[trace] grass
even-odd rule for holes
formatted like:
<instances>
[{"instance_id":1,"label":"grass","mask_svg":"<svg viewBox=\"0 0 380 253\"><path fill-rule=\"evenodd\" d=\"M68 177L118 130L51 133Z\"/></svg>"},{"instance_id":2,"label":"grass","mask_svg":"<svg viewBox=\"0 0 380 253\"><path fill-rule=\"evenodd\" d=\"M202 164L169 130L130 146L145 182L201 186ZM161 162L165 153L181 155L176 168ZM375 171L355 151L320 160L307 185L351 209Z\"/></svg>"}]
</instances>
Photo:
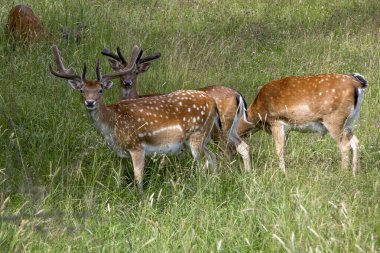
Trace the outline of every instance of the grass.
<instances>
[{"instance_id":1,"label":"grass","mask_svg":"<svg viewBox=\"0 0 380 253\"><path fill-rule=\"evenodd\" d=\"M173 1L60 1L45 1L27 0L52 36L51 40L28 46L13 46L0 26L0 247L4 252L120 251L141 252L253 252L378 252L380 248L379 198L380 194L380 145L379 130L374 127L380 120L380 46L380 4L376 0L358 1ZM339 156L337 146L331 138L291 132L286 155L288 171L285 176L279 171L271 137L264 133L258 133L247 139L251 147L254 172L245 174L240 160L230 163L220 156L220 164L215 172L192 171L190 156L183 159L171 158L166 168L158 168L159 157L150 158L147 163L143 196L139 197L131 179L131 162L127 164L129 179L123 179L121 162L111 151L89 123L78 94L62 81L51 76L46 65L53 60L50 47L55 42L61 50L66 64L79 69L85 61L92 67L89 76L95 77L95 59L100 58L104 72L111 71L100 52L103 47L116 48L119 44L126 53L136 44L142 46L147 54L160 50L163 56L138 80L140 93L165 92L183 88L188 89L219 83L238 89L251 103L258 87L268 81L286 76L333 72L342 73L360 72L368 79L370 87L367 91L356 130L361 149L360 174L355 177L339 168ZM74 38L62 39L59 33L61 25L75 30L77 21L86 25L81 41L77 45ZM9 10L14 3L10 1L0 6L0 23L4 24ZM105 93L107 103L118 101L118 86Z\"/></svg>"}]
</instances>

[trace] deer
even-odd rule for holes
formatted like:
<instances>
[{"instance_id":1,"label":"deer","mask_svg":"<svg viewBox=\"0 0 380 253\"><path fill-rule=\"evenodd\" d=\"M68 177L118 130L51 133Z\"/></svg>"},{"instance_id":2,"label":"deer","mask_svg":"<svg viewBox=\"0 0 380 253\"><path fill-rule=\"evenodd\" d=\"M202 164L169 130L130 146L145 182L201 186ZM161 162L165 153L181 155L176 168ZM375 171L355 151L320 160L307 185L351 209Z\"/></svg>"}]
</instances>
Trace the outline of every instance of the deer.
<instances>
[{"instance_id":1,"label":"deer","mask_svg":"<svg viewBox=\"0 0 380 253\"><path fill-rule=\"evenodd\" d=\"M355 122L359 117L360 109L364 96L364 92L368 86L367 80L362 75L355 73L350 75L344 74L332 74L324 74L305 76L291 76L269 82L260 87L254 100L248 108L248 121L252 124L247 124L241 120L237 131L240 136L245 136L250 132L255 132L263 129L271 133L274 140L277 155L279 159L279 166L284 173L286 171L284 155L285 151L285 142L287 133L291 130L303 132L318 132L323 135L329 133L339 146L341 157L341 168L348 169L350 149L352 152L352 171L355 176L358 170L359 148L359 142L357 137L353 133L353 127Z\"/></svg>"},{"instance_id":2,"label":"deer","mask_svg":"<svg viewBox=\"0 0 380 253\"><path fill-rule=\"evenodd\" d=\"M108 145L116 155L122 158L131 157L133 166L134 176L139 192L142 192L142 181L145 157L155 153L174 154L181 152L186 147L190 148L194 160L197 164L201 158L205 156L207 165L215 166L215 155L208 150L207 146L214 124L221 126L220 120L215 100L202 91L186 90L181 90L158 96L125 100L106 106L103 100L103 92L111 88L113 84L111 80L127 74L135 69L136 62L140 59L142 52L136 47L127 68L119 72L102 75L98 59L96 65L97 80L86 80L86 64L83 65L82 75L77 75L72 68L65 68L59 49L54 44L52 50L58 70L54 71L50 63L48 68L53 76L66 79L73 89L80 91L83 102L90 120L94 127L105 139Z\"/></svg>"},{"instance_id":3,"label":"deer","mask_svg":"<svg viewBox=\"0 0 380 253\"><path fill-rule=\"evenodd\" d=\"M147 71L150 67L150 62L157 59L161 57L161 52L157 52L152 55L142 58L140 58L136 64L136 68L135 71L132 71L126 75L120 77L120 100L129 99L133 99L141 97L137 91L137 76ZM124 69L128 64L128 63L124 56L122 55L120 47L117 47L117 55L109 49L104 48L101 53L106 56L109 56L108 61L111 68L116 71L120 71ZM157 93L150 96L158 95L162 94ZM136 48L135 50L141 50Z\"/></svg>"},{"instance_id":4,"label":"deer","mask_svg":"<svg viewBox=\"0 0 380 253\"><path fill-rule=\"evenodd\" d=\"M239 123L239 118L242 118L246 125L250 123L247 120L247 105L242 95L233 89L220 85L214 85L196 89L196 90L204 92L215 99L222 124L222 131L214 127L212 134L212 138L216 143L220 143L223 149L227 148L227 154L230 160L232 157L234 147L243 159L245 171L251 171L251 165L249 151L249 147L240 137L237 133L237 126ZM121 99L132 99L160 95L160 93L147 94L143 95L138 94L137 89L137 78L140 73L144 73L149 69L150 65L149 61L155 60L161 56L161 52L157 52L152 55L141 59L136 63L134 71L130 72L129 75L120 75L120 89ZM128 67L128 63L121 51L120 47L117 47L117 54L107 48L103 49L101 53L108 57L109 64L112 69L117 72L123 71Z\"/></svg>"},{"instance_id":5,"label":"deer","mask_svg":"<svg viewBox=\"0 0 380 253\"><path fill-rule=\"evenodd\" d=\"M17 41L28 43L44 38L47 34L38 16L36 16L31 8L25 5L16 5L10 10L7 21L5 29L10 36L12 38Z\"/></svg>"}]
</instances>

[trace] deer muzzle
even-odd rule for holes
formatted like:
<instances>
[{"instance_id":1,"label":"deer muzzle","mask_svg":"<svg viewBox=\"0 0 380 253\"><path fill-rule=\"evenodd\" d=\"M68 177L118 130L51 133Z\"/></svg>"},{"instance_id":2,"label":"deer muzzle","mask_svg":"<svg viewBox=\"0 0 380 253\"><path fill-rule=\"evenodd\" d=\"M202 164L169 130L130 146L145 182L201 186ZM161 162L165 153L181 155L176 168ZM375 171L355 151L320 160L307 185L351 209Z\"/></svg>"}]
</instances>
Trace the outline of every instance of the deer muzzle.
<instances>
[{"instance_id":1,"label":"deer muzzle","mask_svg":"<svg viewBox=\"0 0 380 253\"><path fill-rule=\"evenodd\" d=\"M87 109L91 110L95 109L96 105L96 101L91 99L92 100L85 100L85 102L84 102Z\"/></svg>"},{"instance_id":2,"label":"deer muzzle","mask_svg":"<svg viewBox=\"0 0 380 253\"><path fill-rule=\"evenodd\" d=\"M128 87L132 86L132 81L130 80L123 80L122 84L123 84L124 87Z\"/></svg>"}]
</instances>

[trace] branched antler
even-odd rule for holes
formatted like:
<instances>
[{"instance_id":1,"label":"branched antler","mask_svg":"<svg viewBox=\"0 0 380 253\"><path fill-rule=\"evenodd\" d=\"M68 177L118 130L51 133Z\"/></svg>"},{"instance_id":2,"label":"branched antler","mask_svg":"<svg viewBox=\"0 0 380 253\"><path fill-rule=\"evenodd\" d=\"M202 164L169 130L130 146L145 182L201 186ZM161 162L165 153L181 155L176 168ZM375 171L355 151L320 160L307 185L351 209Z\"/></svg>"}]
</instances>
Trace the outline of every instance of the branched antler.
<instances>
[{"instance_id":1,"label":"branched antler","mask_svg":"<svg viewBox=\"0 0 380 253\"><path fill-rule=\"evenodd\" d=\"M127 63L124 56L122 55L120 47L117 47L117 54L116 54L109 49L108 48L104 48L101 53L106 56L113 58L115 60L116 60L125 65ZM154 60L162 56L160 52L157 52L152 55L143 58L142 59L140 55L140 58L137 63L139 64ZM143 53L141 49L141 54Z\"/></svg>"},{"instance_id":2,"label":"branched antler","mask_svg":"<svg viewBox=\"0 0 380 253\"><path fill-rule=\"evenodd\" d=\"M54 71L50 63L49 64L49 69L52 74L58 77L71 80L84 81L85 79L86 70L86 66L84 65L83 71L81 76L75 74L75 73L74 69L70 68L69 69L65 68L63 64L61 55L59 50L56 45L53 45L52 48L54 59L58 68L58 71Z\"/></svg>"}]
</instances>

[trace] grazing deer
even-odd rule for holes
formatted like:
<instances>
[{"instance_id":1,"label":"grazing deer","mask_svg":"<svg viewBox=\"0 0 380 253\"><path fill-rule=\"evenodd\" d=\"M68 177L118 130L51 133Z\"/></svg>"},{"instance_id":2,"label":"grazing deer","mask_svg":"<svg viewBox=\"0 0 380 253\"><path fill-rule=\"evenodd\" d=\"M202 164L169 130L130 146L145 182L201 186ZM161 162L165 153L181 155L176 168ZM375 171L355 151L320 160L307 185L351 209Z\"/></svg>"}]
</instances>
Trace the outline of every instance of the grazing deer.
<instances>
[{"instance_id":1,"label":"grazing deer","mask_svg":"<svg viewBox=\"0 0 380 253\"><path fill-rule=\"evenodd\" d=\"M23 5L16 5L11 9L9 13L8 18L6 25L6 31L14 40L24 42L31 42L40 39L44 38L47 34L42 25L40 19L36 16L31 8L27 6Z\"/></svg>"},{"instance_id":2,"label":"grazing deer","mask_svg":"<svg viewBox=\"0 0 380 253\"><path fill-rule=\"evenodd\" d=\"M234 147L242 157L244 164L245 171L250 171L251 167L249 152L249 146L243 141L237 133L237 126L241 117L246 124L250 124L246 119L246 104L243 97L236 91L230 88L218 85L217 85L196 89L206 93L215 99L222 123L222 131L220 131L215 126L212 135L212 139L217 142L220 142L222 146L227 146L229 156L232 156L231 151ZM155 94L139 95L137 91L137 75L146 71L147 71L150 66L149 61L159 58L162 55L158 52L145 58L140 59L135 65L133 70L127 75L120 75L121 91L121 99L128 99L155 96L160 94ZM117 47L117 54L106 48L102 52L103 55L110 57L108 60L111 68L117 72L124 71L129 66L119 47ZM141 50L136 48L133 50Z\"/></svg>"},{"instance_id":3,"label":"grazing deer","mask_svg":"<svg viewBox=\"0 0 380 253\"><path fill-rule=\"evenodd\" d=\"M260 88L256 97L248 109L248 120L254 123L250 125L240 122L238 129L239 135L245 135L251 130L256 131L261 129L270 130L273 136L279 161L280 168L285 172L285 166L284 153L286 132L290 130L319 132L323 134L329 132L332 137L338 144L340 149L343 169L348 167L350 147L352 150L352 166L354 176L357 172L358 168L358 159L359 151L358 140L353 133L353 126L355 121L359 116L360 109L363 98L364 92L367 86L367 81L359 74L356 73L351 75L335 74L325 74L310 76L294 76L272 81L264 85Z\"/></svg>"},{"instance_id":4,"label":"grazing deer","mask_svg":"<svg viewBox=\"0 0 380 253\"><path fill-rule=\"evenodd\" d=\"M206 145L210 138L211 132L215 122L220 125L220 122L215 101L205 93L200 91L179 91L159 96L136 99L124 100L112 105L105 105L103 101L103 91L112 87L111 79L126 75L133 70L141 55L141 50L135 50L129 65L122 71L102 76L98 60L96 68L97 80L86 80L86 66L85 64L81 75L76 75L73 70L64 67L60 53L57 47L53 46L53 52L58 69L56 73L49 64L50 72L55 76L67 79L72 88L80 91L89 117L98 132L103 135L109 145L119 157L131 157L133 162L134 174L139 190L142 191L142 177L144 165L144 156L156 153L176 153L182 151L185 145L189 145L194 160L198 161L204 154L211 165L215 165L215 156L207 149Z\"/></svg>"}]
</instances>

